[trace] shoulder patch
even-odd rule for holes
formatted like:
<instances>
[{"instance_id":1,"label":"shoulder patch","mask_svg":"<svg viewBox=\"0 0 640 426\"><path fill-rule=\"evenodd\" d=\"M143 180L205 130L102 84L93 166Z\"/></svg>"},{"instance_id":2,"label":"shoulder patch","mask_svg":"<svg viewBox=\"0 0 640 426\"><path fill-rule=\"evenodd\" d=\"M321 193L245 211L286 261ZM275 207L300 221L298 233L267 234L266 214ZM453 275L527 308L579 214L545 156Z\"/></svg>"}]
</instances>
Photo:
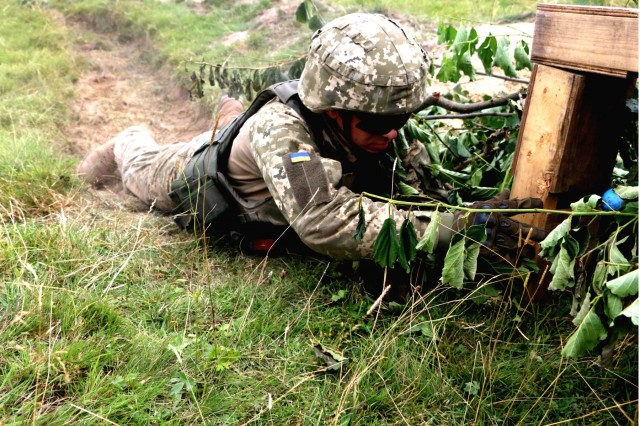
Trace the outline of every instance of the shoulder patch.
<instances>
[{"instance_id":1,"label":"shoulder patch","mask_svg":"<svg viewBox=\"0 0 640 426\"><path fill-rule=\"evenodd\" d=\"M285 154L282 158L284 167L294 196L301 209L303 209L308 205L315 205L324 203L330 200L329 189L329 184L324 167L318 156L302 151Z\"/></svg>"}]
</instances>

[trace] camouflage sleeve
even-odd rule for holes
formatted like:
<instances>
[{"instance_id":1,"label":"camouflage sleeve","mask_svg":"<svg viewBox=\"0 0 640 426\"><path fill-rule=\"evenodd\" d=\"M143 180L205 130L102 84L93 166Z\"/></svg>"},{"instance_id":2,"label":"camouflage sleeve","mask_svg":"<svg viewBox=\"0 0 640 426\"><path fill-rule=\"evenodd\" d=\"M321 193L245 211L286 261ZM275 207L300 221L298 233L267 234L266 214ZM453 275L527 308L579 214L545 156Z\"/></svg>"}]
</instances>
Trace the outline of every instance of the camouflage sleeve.
<instances>
[{"instance_id":1,"label":"camouflage sleeve","mask_svg":"<svg viewBox=\"0 0 640 426\"><path fill-rule=\"evenodd\" d=\"M272 103L262 108L253 121L250 130L251 143L257 163L276 204L292 227L306 245L315 251L339 259L349 259L372 258L374 243L384 221L389 217L393 217L398 225L409 215L419 236L423 234L429 221L430 212L410 213L398 210L388 204L372 200L355 193L344 187L339 187L342 170L340 162L320 156L307 125L290 108L278 103ZM315 183L328 195L317 202L311 201L302 206L298 203L283 158L298 151L308 152L310 156L319 158L326 177L326 182ZM367 227L364 237L359 241L354 238L359 218L360 207L364 211Z\"/></svg>"}]
</instances>

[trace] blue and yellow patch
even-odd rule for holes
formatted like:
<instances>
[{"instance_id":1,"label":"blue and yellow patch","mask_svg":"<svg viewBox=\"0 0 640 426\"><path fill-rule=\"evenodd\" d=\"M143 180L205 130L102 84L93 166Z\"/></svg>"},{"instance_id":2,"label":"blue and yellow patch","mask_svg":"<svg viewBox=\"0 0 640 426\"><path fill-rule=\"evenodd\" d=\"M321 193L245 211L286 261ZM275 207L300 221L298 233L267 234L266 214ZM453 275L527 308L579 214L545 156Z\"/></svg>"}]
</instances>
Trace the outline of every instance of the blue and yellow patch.
<instances>
[{"instance_id":1,"label":"blue and yellow patch","mask_svg":"<svg viewBox=\"0 0 640 426\"><path fill-rule=\"evenodd\" d=\"M301 152L292 153L290 154L290 158L292 163L306 162L311 160L310 154L308 152L300 151Z\"/></svg>"}]
</instances>

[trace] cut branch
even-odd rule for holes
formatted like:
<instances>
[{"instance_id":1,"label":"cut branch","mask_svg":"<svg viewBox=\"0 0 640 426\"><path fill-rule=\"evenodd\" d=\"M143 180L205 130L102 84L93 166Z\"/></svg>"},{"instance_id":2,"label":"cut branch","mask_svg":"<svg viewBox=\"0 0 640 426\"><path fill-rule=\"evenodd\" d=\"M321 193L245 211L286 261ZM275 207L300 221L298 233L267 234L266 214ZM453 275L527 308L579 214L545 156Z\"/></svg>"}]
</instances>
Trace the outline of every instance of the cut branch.
<instances>
[{"instance_id":1,"label":"cut branch","mask_svg":"<svg viewBox=\"0 0 640 426\"><path fill-rule=\"evenodd\" d=\"M417 110L420 111L432 106L438 106L453 112L464 113L470 113L482 110L505 105L511 101L526 97L526 92L520 91L500 98L496 98L486 101L471 103L461 103L452 101L441 96L440 93L434 93L428 97L425 101Z\"/></svg>"},{"instance_id":2,"label":"cut branch","mask_svg":"<svg viewBox=\"0 0 640 426\"><path fill-rule=\"evenodd\" d=\"M478 113L458 114L436 115L423 115L419 113L417 114L421 119L430 120L458 119L464 119L480 117L491 116L511 117L514 113L494 112L476 112Z\"/></svg>"}]
</instances>

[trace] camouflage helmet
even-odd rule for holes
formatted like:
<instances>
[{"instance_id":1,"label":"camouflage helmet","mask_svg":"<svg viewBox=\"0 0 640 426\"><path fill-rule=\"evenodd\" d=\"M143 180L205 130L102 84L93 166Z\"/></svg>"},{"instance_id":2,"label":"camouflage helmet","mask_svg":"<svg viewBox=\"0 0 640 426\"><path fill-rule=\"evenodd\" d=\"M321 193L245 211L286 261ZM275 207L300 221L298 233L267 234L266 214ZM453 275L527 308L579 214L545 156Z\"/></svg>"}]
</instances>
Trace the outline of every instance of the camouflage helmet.
<instances>
[{"instance_id":1,"label":"camouflage helmet","mask_svg":"<svg viewBox=\"0 0 640 426\"><path fill-rule=\"evenodd\" d=\"M339 109L386 115L396 115L414 112L425 101L427 94L427 78L429 63L425 52L411 36L396 22L380 14L353 13L336 19L321 28L313 35L306 64L300 77L298 92L304 105L315 113L330 109Z\"/></svg>"}]
</instances>

